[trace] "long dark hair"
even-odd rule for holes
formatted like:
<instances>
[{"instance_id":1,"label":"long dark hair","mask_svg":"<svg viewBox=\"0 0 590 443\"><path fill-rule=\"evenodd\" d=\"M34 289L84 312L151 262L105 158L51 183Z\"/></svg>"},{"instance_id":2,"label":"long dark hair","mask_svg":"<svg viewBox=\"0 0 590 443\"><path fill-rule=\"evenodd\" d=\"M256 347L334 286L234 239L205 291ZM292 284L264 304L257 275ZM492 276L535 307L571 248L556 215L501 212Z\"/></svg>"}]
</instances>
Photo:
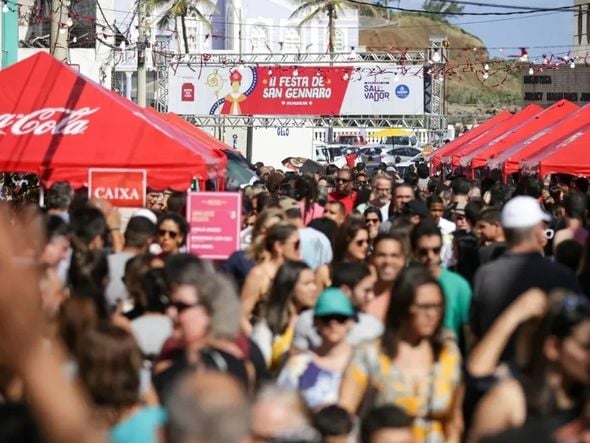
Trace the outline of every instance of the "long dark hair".
<instances>
[{"instance_id":1,"label":"long dark hair","mask_svg":"<svg viewBox=\"0 0 590 443\"><path fill-rule=\"evenodd\" d=\"M362 216L357 216L351 215L346 220L337 230L334 241L334 254L333 263L339 263L345 259L350 242L354 239L359 231L364 230L369 234L366 225Z\"/></svg>"},{"instance_id":2,"label":"long dark hair","mask_svg":"<svg viewBox=\"0 0 590 443\"><path fill-rule=\"evenodd\" d=\"M521 346L519 350L525 349L529 353L523 358L522 371L522 380L527 400L527 406L535 412L544 415L554 414L558 409L554 390L547 384L547 377L551 362L546 358L544 350L545 344L548 337L554 337L561 343L570 336L575 328L582 323L590 320L590 303L585 295L576 295L568 294L562 291L555 291L550 296L550 307L546 316L539 322L532 322L528 325L533 332L530 337L530 346ZM581 406L583 402L584 387L580 385L574 385L570 390L569 394L577 400L576 406ZM525 339L519 343L522 345L526 338L526 325L521 332Z\"/></svg>"},{"instance_id":3,"label":"long dark hair","mask_svg":"<svg viewBox=\"0 0 590 443\"><path fill-rule=\"evenodd\" d=\"M429 284L435 285L440 290L442 303L444 307L444 298L442 288L438 282L427 269L421 266L413 266L402 271L398 276L392 289L391 299L387 313L386 318L385 330L381 340L382 352L393 360L397 355L399 342L402 330L407 327L411 320L410 308L415 301L417 291L419 287ZM435 361L438 360L442 346L442 315L440 322L435 332L429 340L433 351Z\"/></svg>"},{"instance_id":4,"label":"long dark hair","mask_svg":"<svg viewBox=\"0 0 590 443\"><path fill-rule=\"evenodd\" d=\"M308 265L300 261L287 261L279 268L270 291L268 300L263 308L263 314L271 331L275 335L279 335L284 333L288 326L289 320L289 304L292 299L295 286L301 274L304 270L311 269Z\"/></svg>"}]
</instances>

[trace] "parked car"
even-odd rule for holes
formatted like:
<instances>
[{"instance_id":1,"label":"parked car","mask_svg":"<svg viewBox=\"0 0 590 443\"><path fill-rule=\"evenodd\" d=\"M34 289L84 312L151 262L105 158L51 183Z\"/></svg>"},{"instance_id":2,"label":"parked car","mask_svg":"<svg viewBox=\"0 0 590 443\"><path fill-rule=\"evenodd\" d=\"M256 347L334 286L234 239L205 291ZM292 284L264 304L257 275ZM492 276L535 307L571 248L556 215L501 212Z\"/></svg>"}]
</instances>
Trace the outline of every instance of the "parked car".
<instances>
[{"instance_id":1,"label":"parked car","mask_svg":"<svg viewBox=\"0 0 590 443\"><path fill-rule=\"evenodd\" d=\"M394 164L399 156L400 162L412 161L412 159L422 154L422 150L418 148L408 147L402 148L396 148L390 149L384 152L383 162L387 164Z\"/></svg>"}]
</instances>

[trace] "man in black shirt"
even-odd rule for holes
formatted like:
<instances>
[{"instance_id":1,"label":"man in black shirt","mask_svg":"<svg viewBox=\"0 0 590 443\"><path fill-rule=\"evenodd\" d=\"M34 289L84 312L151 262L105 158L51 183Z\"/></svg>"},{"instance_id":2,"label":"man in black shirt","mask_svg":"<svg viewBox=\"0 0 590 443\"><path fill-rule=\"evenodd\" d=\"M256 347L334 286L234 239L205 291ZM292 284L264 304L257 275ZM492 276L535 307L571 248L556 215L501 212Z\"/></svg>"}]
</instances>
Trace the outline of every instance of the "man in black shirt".
<instances>
[{"instance_id":1,"label":"man in black shirt","mask_svg":"<svg viewBox=\"0 0 590 443\"><path fill-rule=\"evenodd\" d=\"M536 287L548 292L556 288L563 288L579 293L580 289L575 275L567 268L544 258L541 252L546 242L544 223L550 216L543 212L537 200L531 197L519 196L509 201L502 210L501 221L507 247L506 252L500 257L479 269L474 280L474 291L470 317L470 328L476 339L480 339L487 331L499 314L521 294L527 290ZM512 345L504 356L504 360L512 356Z\"/></svg>"}]
</instances>

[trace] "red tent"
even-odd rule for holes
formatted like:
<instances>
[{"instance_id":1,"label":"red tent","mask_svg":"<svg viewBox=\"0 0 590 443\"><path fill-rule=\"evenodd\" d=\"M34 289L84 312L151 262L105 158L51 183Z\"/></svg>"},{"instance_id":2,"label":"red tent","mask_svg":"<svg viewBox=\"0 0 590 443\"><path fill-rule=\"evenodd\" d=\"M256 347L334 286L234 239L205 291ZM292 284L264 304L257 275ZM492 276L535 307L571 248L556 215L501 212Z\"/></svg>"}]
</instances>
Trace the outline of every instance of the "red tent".
<instances>
[{"instance_id":1,"label":"red tent","mask_svg":"<svg viewBox=\"0 0 590 443\"><path fill-rule=\"evenodd\" d=\"M204 180L215 174L216 168L206 164L205 159L191 150L196 143L173 126L151 116L143 109L86 78L45 53L39 53L0 72L0 84L9 86L0 89L0 171L36 172L47 185L60 180L68 181L76 188L88 183L88 168L111 168L146 169L149 187L186 190L194 177Z\"/></svg>"},{"instance_id":2,"label":"red tent","mask_svg":"<svg viewBox=\"0 0 590 443\"><path fill-rule=\"evenodd\" d=\"M468 161L471 156L471 168L473 169L482 167L486 165L488 159L503 152L514 144L526 139L555 124L561 122L565 118L579 110L578 106L566 100L561 100L539 113L519 127L507 132L473 152L463 160Z\"/></svg>"},{"instance_id":3,"label":"red tent","mask_svg":"<svg viewBox=\"0 0 590 443\"><path fill-rule=\"evenodd\" d=\"M465 145L458 151L453 154L451 159L442 158L445 163L452 163L453 166L465 166L469 165L471 158L470 154L477 152L481 147L486 145L498 137L515 128L519 128L524 123L543 110L539 105L530 105L525 108L508 119L496 125L480 137ZM462 162L463 157L469 161Z\"/></svg>"},{"instance_id":4,"label":"red tent","mask_svg":"<svg viewBox=\"0 0 590 443\"><path fill-rule=\"evenodd\" d=\"M590 105L586 105L557 123L542 130L528 138L512 146L508 149L497 156L488 161L489 168L499 168L503 166L505 176L518 171L520 166L520 162L555 145L560 143L566 139L571 135L581 129L587 130L590 129Z\"/></svg>"},{"instance_id":5,"label":"red tent","mask_svg":"<svg viewBox=\"0 0 590 443\"><path fill-rule=\"evenodd\" d=\"M463 134L454 140L446 144L434 152L430 159L431 166L436 167L440 165L442 157L451 155L463 147L467 143L471 141L485 133L501 122L510 118L513 115L507 111L503 111L476 127Z\"/></svg>"},{"instance_id":6,"label":"red tent","mask_svg":"<svg viewBox=\"0 0 590 443\"><path fill-rule=\"evenodd\" d=\"M159 112L152 108L145 108L152 117L164 120L176 129L181 131L195 140L199 141L197 146L198 150L197 152L222 164L225 170L227 163L227 158L222 151L231 148L207 133L207 132L197 127L184 119L173 113L164 114Z\"/></svg>"},{"instance_id":7,"label":"red tent","mask_svg":"<svg viewBox=\"0 0 590 443\"><path fill-rule=\"evenodd\" d=\"M565 173L573 175L579 175L590 176L590 151L588 148L590 141L590 131L587 127L579 130L572 134L562 141L540 152L521 162L521 165L526 169L538 169L540 176L556 173Z\"/></svg>"}]
</instances>

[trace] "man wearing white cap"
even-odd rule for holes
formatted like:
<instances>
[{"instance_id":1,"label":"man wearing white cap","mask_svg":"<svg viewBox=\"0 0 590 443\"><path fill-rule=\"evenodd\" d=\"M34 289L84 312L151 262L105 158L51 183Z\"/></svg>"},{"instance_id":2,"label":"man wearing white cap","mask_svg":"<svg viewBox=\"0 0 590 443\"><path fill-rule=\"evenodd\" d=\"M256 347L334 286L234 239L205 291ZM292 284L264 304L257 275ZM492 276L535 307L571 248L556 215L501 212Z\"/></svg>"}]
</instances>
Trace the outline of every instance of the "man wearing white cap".
<instances>
[{"instance_id":1,"label":"man wearing white cap","mask_svg":"<svg viewBox=\"0 0 590 443\"><path fill-rule=\"evenodd\" d=\"M506 240L507 249L504 255L480 268L476 274L474 281L474 290L470 318L470 327L476 338L480 339L487 331L499 314L521 294L532 288L539 288L547 292L557 288L562 288L576 292L581 292L575 275L568 268L544 258L542 254L543 248L546 243L544 223L550 221L550 216L543 211L538 201L530 196L518 196L507 202L501 212L501 222ZM509 345L509 349L503 354L505 359L511 356L513 347Z\"/></svg>"}]
</instances>

